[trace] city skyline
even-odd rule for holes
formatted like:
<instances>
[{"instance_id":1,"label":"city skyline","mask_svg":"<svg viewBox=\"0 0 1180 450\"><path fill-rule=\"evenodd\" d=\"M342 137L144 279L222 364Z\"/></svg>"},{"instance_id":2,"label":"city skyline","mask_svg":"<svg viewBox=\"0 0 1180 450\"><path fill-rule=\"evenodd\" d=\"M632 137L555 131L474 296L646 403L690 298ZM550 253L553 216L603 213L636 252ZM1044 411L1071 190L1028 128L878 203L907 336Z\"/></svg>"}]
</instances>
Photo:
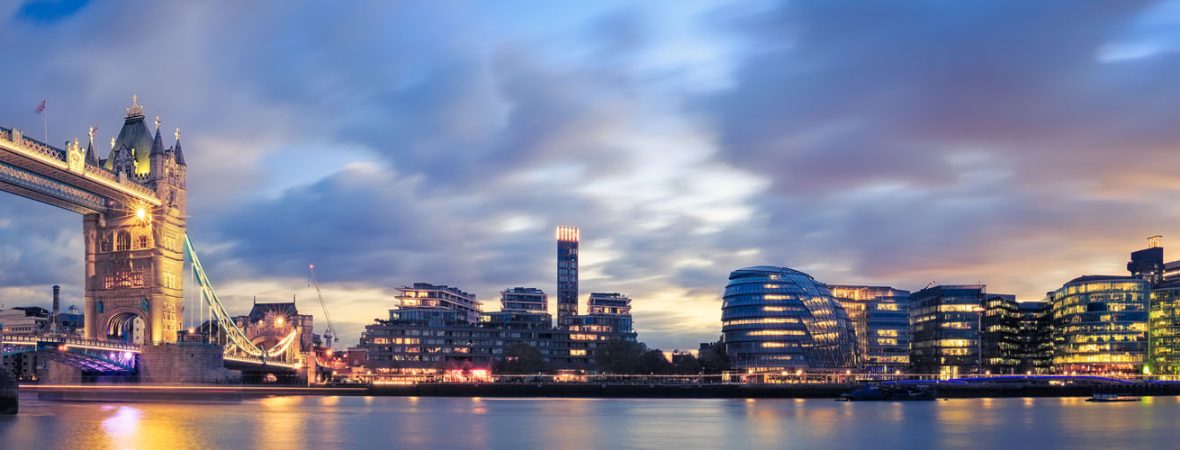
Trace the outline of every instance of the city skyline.
<instances>
[{"instance_id":1,"label":"city skyline","mask_svg":"<svg viewBox=\"0 0 1180 450\"><path fill-rule=\"evenodd\" d=\"M50 144L85 137L88 126L99 125L99 144L113 136L133 93L166 131L182 128L190 169L189 228L229 309L244 315L253 298L285 301L294 293L311 312L315 294L306 285L306 265L315 263L344 345L356 342L360 329L394 307L396 288L420 281L458 286L492 305L501 290L515 286L540 288L556 300L552 230L563 223L582 229L579 305L593 292L623 292L632 298L639 340L669 350L717 339L724 280L735 269L766 264L797 268L826 283L887 285L914 291L927 284L986 283L989 289L1032 301L1081 274L1124 274L1125 257L1150 235L1180 236L1169 200L1176 198L1176 132L1164 118L1180 93L1167 79L1178 60L1180 8L1175 3L1106 5L1064 10L998 3L949 6L889 5L894 23L856 22L841 2L677 2L675 7L608 2L555 8L519 2L537 11L528 19L484 4L394 6L378 3L352 11L316 7L277 9L264 2L243 6L237 18L215 14L224 5L106 4L77 1L48 6L0 5L11 55L0 62L15 89L0 107L0 121L39 139L46 119ZM65 303L81 306L82 242L74 216L7 194L0 197L0 303L46 305L48 285L62 284ZM350 28L317 40L293 24L342 23ZM926 40L948 22L961 28L949 43ZM970 38L1005 29L1019 45ZM881 43L844 42L841 35L874 33ZM47 118L33 111L45 99ZM140 27L107 27L114 20Z\"/></svg>"}]
</instances>

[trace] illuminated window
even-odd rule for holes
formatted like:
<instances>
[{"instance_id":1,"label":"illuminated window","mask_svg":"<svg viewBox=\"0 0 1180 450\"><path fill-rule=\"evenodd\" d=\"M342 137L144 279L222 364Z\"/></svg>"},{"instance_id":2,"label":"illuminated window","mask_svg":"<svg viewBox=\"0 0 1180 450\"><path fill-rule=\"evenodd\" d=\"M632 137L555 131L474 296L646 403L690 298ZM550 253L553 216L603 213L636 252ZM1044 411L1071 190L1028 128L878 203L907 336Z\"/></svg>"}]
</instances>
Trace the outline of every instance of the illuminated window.
<instances>
[{"instance_id":1,"label":"illuminated window","mask_svg":"<svg viewBox=\"0 0 1180 450\"><path fill-rule=\"evenodd\" d=\"M125 230L118 232L117 236L116 251L126 251L131 249L131 234Z\"/></svg>"}]
</instances>

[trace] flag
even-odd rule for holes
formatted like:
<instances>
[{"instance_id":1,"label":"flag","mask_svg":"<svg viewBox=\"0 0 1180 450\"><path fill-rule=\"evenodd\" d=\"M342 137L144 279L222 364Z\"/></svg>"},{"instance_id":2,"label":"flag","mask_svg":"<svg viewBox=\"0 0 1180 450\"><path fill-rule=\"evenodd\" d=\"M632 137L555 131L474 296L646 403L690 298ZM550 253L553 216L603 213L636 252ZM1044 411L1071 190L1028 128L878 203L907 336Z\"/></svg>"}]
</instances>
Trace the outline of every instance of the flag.
<instances>
[{"instance_id":1,"label":"flag","mask_svg":"<svg viewBox=\"0 0 1180 450\"><path fill-rule=\"evenodd\" d=\"M46 104L47 100L43 99L43 100L37 107L35 111L38 114L42 113L46 108Z\"/></svg>"}]
</instances>

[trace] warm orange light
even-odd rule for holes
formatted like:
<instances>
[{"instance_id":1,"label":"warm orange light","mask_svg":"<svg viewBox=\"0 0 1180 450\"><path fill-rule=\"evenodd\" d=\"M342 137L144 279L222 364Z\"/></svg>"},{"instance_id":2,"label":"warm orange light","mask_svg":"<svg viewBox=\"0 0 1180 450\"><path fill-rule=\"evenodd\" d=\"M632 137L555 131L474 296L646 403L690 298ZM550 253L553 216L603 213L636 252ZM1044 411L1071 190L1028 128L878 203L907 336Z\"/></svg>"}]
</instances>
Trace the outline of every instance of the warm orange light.
<instances>
[{"instance_id":1,"label":"warm orange light","mask_svg":"<svg viewBox=\"0 0 1180 450\"><path fill-rule=\"evenodd\" d=\"M280 327L284 325L285 321L286 320L282 317L279 317L275 319L275 325Z\"/></svg>"},{"instance_id":2,"label":"warm orange light","mask_svg":"<svg viewBox=\"0 0 1180 450\"><path fill-rule=\"evenodd\" d=\"M137 219L142 220L146 219L146 211L145 209L141 207L136 210L135 214L137 218Z\"/></svg>"}]
</instances>

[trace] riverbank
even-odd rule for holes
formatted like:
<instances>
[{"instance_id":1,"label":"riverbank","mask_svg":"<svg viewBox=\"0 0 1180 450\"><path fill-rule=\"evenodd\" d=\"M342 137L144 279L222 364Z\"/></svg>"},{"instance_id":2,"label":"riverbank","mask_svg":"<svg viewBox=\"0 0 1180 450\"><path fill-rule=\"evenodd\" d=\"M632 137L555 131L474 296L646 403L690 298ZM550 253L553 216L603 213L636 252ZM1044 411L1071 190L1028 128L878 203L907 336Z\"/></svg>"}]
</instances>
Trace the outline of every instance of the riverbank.
<instances>
[{"instance_id":1,"label":"riverbank","mask_svg":"<svg viewBox=\"0 0 1180 450\"><path fill-rule=\"evenodd\" d=\"M862 385L856 384L637 384L585 383L486 383L482 384L446 383L423 383L399 385L313 387L258 386L173 386L151 385L22 385L21 392L34 393L42 400L83 401L203 401L214 402L239 401L244 398L299 395L316 396L478 397L509 397L518 398L541 397L568 398L835 398ZM1071 397L1088 397L1096 393L1113 393L1142 396L1180 396L1180 383L1065 384L1061 385L1006 383L933 383L939 398Z\"/></svg>"}]
</instances>

